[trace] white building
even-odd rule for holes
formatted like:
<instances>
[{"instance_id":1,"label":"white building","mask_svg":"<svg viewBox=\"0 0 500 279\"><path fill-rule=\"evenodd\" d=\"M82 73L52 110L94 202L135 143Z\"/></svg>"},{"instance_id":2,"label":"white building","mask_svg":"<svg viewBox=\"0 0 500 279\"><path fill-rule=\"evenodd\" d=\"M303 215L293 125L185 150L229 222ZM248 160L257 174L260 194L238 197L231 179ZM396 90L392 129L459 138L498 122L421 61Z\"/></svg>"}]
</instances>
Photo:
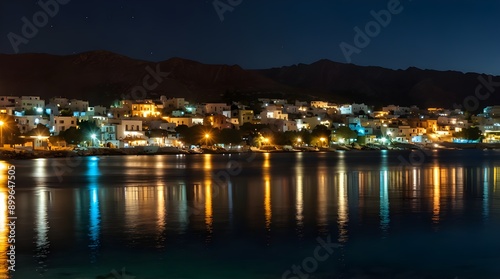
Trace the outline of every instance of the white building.
<instances>
[{"instance_id":1,"label":"white building","mask_svg":"<svg viewBox=\"0 0 500 279\"><path fill-rule=\"evenodd\" d=\"M43 110L45 106L45 100L41 100L39 96L22 96L20 102L16 108L17 109L23 111L35 110L40 113L44 111Z\"/></svg>"},{"instance_id":2,"label":"white building","mask_svg":"<svg viewBox=\"0 0 500 279\"><path fill-rule=\"evenodd\" d=\"M355 103L351 105L352 111L352 113L357 114L358 114L362 111L366 114L372 113L369 107L363 103L361 104L357 104Z\"/></svg>"},{"instance_id":3,"label":"white building","mask_svg":"<svg viewBox=\"0 0 500 279\"><path fill-rule=\"evenodd\" d=\"M260 113L261 122L262 124L266 124L274 122L274 120L278 119L283 120L288 120L288 115L287 113L283 113L281 106L271 105L265 107L265 110Z\"/></svg>"},{"instance_id":4,"label":"white building","mask_svg":"<svg viewBox=\"0 0 500 279\"><path fill-rule=\"evenodd\" d=\"M224 111L230 111L231 109L231 107L225 103L206 103L205 105L205 109L204 113L207 114L223 114Z\"/></svg>"},{"instance_id":5,"label":"white building","mask_svg":"<svg viewBox=\"0 0 500 279\"><path fill-rule=\"evenodd\" d=\"M49 123L49 119L41 117L40 115L26 115L24 116L15 116L15 121L21 133L25 133L28 132L37 127L38 124L42 124L47 126L51 123Z\"/></svg>"},{"instance_id":6,"label":"white building","mask_svg":"<svg viewBox=\"0 0 500 279\"><path fill-rule=\"evenodd\" d=\"M289 104L285 104L284 107L284 111L287 113L291 114L295 114L300 113L299 111L299 107L295 105Z\"/></svg>"},{"instance_id":7,"label":"white building","mask_svg":"<svg viewBox=\"0 0 500 279\"><path fill-rule=\"evenodd\" d=\"M340 109L340 114L345 115L353 114L352 105L348 104L346 104L341 106L340 105L339 111Z\"/></svg>"},{"instance_id":8,"label":"white building","mask_svg":"<svg viewBox=\"0 0 500 279\"><path fill-rule=\"evenodd\" d=\"M239 125L243 125L245 123L251 123L253 122L254 114L253 110L239 110L238 113L238 123Z\"/></svg>"},{"instance_id":9,"label":"white building","mask_svg":"<svg viewBox=\"0 0 500 279\"><path fill-rule=\"evenodd\" d=\"M187 102L186 102L184 98L167 98L167 97L163 95L160 97L160 101L162 102L164 108L168 110L168 111L178 109L182 109L189 103Z\"/></svg>"},{"instance_id":10,"label":"white building","mask_svg":"<svg viewBox=\"0 0 500 279\"><path fill-rule=\"evenodd\" d=\"M77 128L78 122L77 123L77 118L73 116L51 116L50 124L50 130L51 134L55 135L59 135L59 133L73 127Z\"/></svg>"},{"instance_id":11,"label":"white building","mask_svg":"<svg viewBox=\"0 0 500 279\"><path fill-rule=\"evenodd\" d=\"M13 96L0 96L0 106L1 108L14 107L14 108L19 106L21 100L19 97Z\"/></svg>"},{"instance_id":12,"label":"white building","mask_svg":"<svg viewBox=\"0 0 500 279\"><path fill-rule=\"evenodd\" d=\"M403 107L394 105L388 105L390 106L383 107L382 110L386 112L391 112L395 115L403 115L410 114L411 112L411 108L407 107Z\"/></svg>"},{"instance_id":13,"label":"white building","mask_svg":"<svg viewBox=\"0 0 500 279\"><path fill-rule=\"evenodd\" d=\"M116 125L108 124L107 125L103 125L99 128L101 128L101 140L104 144L108 142L110 142L114 144L115 145L117 145L115 141L117 140L116 130L117 126Z\"/></svg>"},{"instance_id":14,"label":"white building","mask_svg":"<svg viewBox=\"0 0 500 279\"><path fill-rule=\"evenodd\" d=\"M69 104L69 109L73 111L74 112L87 112L89 106L89 102L87 101L72 99Z\"/></svg>"},{"instance_id":15,"label":"white building","mask_svg":"<svg viewBox=\"0 0 500 279\"><path fill-rule=\"evenodd\" d=\"M163 119L167 120L170 123L174 123L176 127L177 126L181 125L185 125L189 127L196 125L203 125L204 121L205 120L201 117L164 117Z\"/></svg>"},{"instance_id":16,"label":"white building","mask_svg":"<svg viewBox=\"0 0 500 279\"><path fill-rule=\"evenodd\" d=\"M69 107L69 103L70 103L69 99L61 97L54 97L49 99L49 104L55 105L61 109L68 109Z\"/></svg>"},{"instance_id":17,"label":"white building","mask_svg":"<svg viewBox=\"0 0 500 279\"><path fill-rule=\"evenodd\" d=\"M116 125L116 135L117 139L122 140L126 138L144 138L144 134L142 128L142 124L143 124L142 120L121 119L118 125Z\"/></svg>"}]
</instances>

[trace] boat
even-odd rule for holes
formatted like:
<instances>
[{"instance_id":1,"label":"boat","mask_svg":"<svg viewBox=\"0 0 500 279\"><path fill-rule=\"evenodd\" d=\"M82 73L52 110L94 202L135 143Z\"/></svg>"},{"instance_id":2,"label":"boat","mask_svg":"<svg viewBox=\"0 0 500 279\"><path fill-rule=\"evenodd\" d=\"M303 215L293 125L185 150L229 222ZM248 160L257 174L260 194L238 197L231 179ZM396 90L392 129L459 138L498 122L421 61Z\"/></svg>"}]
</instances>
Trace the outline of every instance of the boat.
<instances>
[{"instance_id":1,"label":"boat","mask_svg":"<svg viewBox=\"0 0 500 279\"><path fill-rule=\"evenodd\" d=\"M198 148L191 148L193 149L189 149L188 152L191 154L202 154L204 153L202 149Z\"/></svg>"},{"instance_id":2,"label":"boat","mask_svg":"<svg viewBox=\"0 0 500 279\"><path fill-rule=\"evenodd\" d=\"M159 146L144 146L144 153L149 154L154 154L158 152L159 148Z\"/></svg>"}]
</instances>

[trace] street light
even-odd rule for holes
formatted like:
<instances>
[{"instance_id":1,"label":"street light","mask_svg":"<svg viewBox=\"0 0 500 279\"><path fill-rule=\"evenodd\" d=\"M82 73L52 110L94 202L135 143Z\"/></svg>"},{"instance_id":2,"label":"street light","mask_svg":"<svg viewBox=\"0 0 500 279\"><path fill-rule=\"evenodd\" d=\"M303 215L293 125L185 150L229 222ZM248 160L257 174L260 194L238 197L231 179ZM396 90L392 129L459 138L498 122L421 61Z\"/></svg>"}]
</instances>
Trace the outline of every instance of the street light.
<instances>
[{"instance_id":1,"label":"street light","mask_svg":"<svg viewBox=\"0 0 500 279\"><path fill-rule=\"evenodd\" d=\"M92 134L91 136L92 142L92 146L94 146L94 141L96 138L96 134Z\"/></svg>"},{"instance_id":2,"label":"street light","mask_svg":"<svg viewBox=\"0 0 500 279\"><path fill-rule=\"evenodd\" d=\"M3 147L3 128L4 122L2 121L0 121L0 147L4 148Z\"/></svg>"},{"instance_id":3,"label":"street light","mask_svg":"<svg viewBox=\"0 0 500 279\"><path fill-rule=\"evenodd\" d=\"M387 134L386 132L388 139L389 137L389 141L392 141L392 132L391 131L387 131Z\"/></svg>"},{"instance_id":4,"label":"street light","mask_svg":"<svg viewBox=\"0 0 500 279\"><path fill-rule=\"evenodd\" d=\"M206 133L205 134L205 145L208 146L208 141L210 137L210 134Z\"/></svg>"},{"instance_id":5,"label":"street light","mask_svg":"<svg viewBox=\"0 0 500 279\"><path fill-rule=\"evenodd\" d=\"M300 146L302 141L303 140L299 137L298 139L297 137L297 145Z\"/></svg>"}]
</instances>

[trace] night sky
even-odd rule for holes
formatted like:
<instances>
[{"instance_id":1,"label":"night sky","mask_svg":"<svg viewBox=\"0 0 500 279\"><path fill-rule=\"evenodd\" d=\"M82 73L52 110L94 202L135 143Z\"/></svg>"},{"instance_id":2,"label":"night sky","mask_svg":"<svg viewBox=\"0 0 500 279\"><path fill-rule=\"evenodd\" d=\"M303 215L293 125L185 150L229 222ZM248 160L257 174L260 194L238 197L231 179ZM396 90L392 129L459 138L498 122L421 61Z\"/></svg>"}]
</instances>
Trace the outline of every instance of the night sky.
<instances>
[{"instance_id":1,"label":"night sky","mask_svg":"<svg viewBox=\"0 0 500 279\"><path fill-rule=\"evenodd\" d=\"M135 58L153 61L165 60L172 57L179 57L196 60L204 63L237 64L245 68L264 68L302 63L310 63L324 58L340 62L348 62L340 47L342 41L354 47L355 26L363 29L373 18L371 11L387 10L391 1L321 0L314 1L296 0L218 0L233 10L224 12L222 22L213 4L214 0L167 0L163 1L143 0L58 0L67 4L59 4L59 11L43 25L43 17L37 34L18 45L19 53L38 52L56 54L70 54L100 49L107 50ZM412 65L424 69L451 70L500 74L500 1L445 1L401 0L398 13L392 15L386 27L381 26L369 42L350 56L350 62L359 65L372 65L404 70ZM9 38L9 33L22 37L23 16L33 23L33 15L42 10L37 1L0 0L0 53L15 53ZM45 3L56 0L41 0Z\"/></svg>"}]
</instances>

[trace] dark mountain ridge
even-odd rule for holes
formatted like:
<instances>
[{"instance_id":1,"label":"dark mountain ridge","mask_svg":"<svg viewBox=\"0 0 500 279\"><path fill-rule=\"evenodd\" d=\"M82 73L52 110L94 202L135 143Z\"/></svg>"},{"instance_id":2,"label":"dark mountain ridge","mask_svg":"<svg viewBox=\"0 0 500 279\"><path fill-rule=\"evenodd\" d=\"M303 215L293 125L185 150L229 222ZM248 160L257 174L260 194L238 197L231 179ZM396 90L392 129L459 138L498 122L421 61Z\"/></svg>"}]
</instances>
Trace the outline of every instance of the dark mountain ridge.
<instances>
[{"instance_id":1,"label":"dark mountain ridge","mask_svg":"<svg viewBox=\"0 0 500 279\"><path fill-rule=\"evenodd\" d=\"M416 105L423 107L451 107L455 104L463 104L465 97L474 96L476 87L482 83L477 79L481 74L450 71L423 70L412 67L405 70L393 70L380 67L362 66L339 63L327 60L321 60L311 64L301 64L261 70L246 70L237 65L209 65L181 58L172 58L158 63L134 59L106 51L93 51L78 54L64 56L44 54L16 54L12 55L0 54L0 95L38 95L46 99L56 96L88 100L93 104L110 105L114 100L130 96L138 96L131 93L134 88L147 86L147 98L158 98L161 94L170 97L183 97L192 102L220 101L225 93L232 92L232 96L242 95L258 97L277 94L285 98L291 96L306 99L323 99L339 103L348 102L362 102L376 106L389 104ZM491 94L487 99L479 100L481 108L487 105L500 104L500 94ZM148 79L149 86L144 85L145 77L156 71L162 75ZM500 78L492 77L496 81Z\"/></svg>"}]
</instances>

